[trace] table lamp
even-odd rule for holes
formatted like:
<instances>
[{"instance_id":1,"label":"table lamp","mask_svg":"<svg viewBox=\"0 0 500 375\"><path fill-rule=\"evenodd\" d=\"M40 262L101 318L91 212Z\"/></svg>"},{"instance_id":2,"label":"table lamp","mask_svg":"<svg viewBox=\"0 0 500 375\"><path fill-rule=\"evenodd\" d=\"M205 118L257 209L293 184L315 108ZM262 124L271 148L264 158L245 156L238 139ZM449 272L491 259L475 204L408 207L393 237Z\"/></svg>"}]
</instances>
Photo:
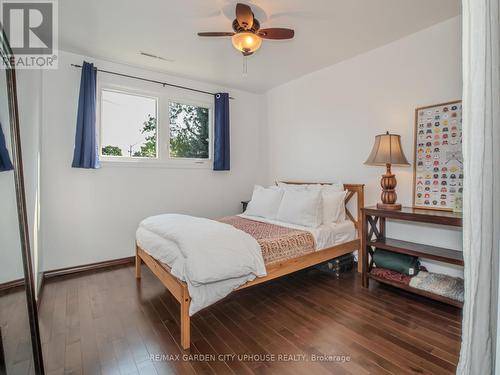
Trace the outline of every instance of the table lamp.
<instances>
[{"instance_id":1,"label":"table lamp","mask_svg":"<svg viewBox=\"0 0 500 375\"><path fill-rule=\"evenodd\" d=\"M391 165L402 166L410 166L403 152L401 145L400 136L395 134L391 134L387 133L375 136L375 142L371 153L365 163L368 165L386 165L386 172L381 179L381 186L383 190L381 196L381 203L377 203L377 208L389 210L401 210L401 204L396 203L397 197L395 190L397 183L396 177L391 171Z\"/></svg>"}]
</instances>

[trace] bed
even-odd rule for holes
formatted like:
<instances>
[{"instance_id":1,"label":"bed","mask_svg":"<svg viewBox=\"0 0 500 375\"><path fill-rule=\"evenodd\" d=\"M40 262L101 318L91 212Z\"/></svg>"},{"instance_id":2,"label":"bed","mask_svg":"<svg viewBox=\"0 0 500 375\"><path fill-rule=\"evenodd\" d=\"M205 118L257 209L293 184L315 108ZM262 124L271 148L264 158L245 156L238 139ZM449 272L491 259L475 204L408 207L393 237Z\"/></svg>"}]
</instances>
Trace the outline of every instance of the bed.
<instances>
[{"instance_id":1,"label":"bed","mask_svg":"<svg viewBox=\"0 0 500 375\"><path fill-rule=\"evenodd\" d=\"M220 222L228 224L249 234L256 239L260 247L265 263L266 275L255 278L242 284L233 292L260 284L297 271L319 264L348 253L361 249L362 220L361 209L364 204L364 184L344 184L344 188L347 192L345 199L346 222L330 227L322 227L315 230L309 230L310 236L304 234L303 228L291 226L283 227L272 221L240 215L219 219ZM157 256L153 250L153 243L143 239L136 244L136 256L135 271L137 280L141 278L141 266L143 262L169 291L180 304L180 342L183 349L190 349L190 310L191 298L187 283L178 278L166 261ZM310 184L303 182L285 182L289 184ZM358 272L362 264L362 259L358 259ZM270 236L275 239L278 235L279 241L269 241ZM362 257L362 251L358 251L358 257Z\"/></svg>"}]
</instances>

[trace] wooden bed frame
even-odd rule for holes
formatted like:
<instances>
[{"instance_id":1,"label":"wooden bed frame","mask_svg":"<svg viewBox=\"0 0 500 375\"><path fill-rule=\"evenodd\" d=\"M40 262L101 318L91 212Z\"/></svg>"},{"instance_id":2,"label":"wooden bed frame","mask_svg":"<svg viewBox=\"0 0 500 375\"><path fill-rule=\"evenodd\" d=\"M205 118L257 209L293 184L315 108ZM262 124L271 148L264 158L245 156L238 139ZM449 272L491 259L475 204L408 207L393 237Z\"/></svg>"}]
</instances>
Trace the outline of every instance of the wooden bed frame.
<instances>
[{"instance_id":1,"label":"wooden bed frame","mask_svg":"<svg viewBox=\"0 0 500 375\"><path fill-rule=\"evenodd\" d=\"M325 249L275 264L266 268L267 272L266 276L257 278L241 286L235 290L239 290L263 283L288 274L322 263L345 254L358 250L358 272L361 272L361 265L363 265L361 239L363 231L363 222L361 213L361 209L364 205L364 184L344 184L344 188L349 192L345 198L346 206L346 214L348 218L354 222L358 234L356 239ZM148 267L158 278L180 304L180 319L181 323L180 332L181 335L180 340L182 348L186 351L190 346L190 318L189 314L190 298L188 291L187 284L172 275L167 268L158 261L146 253L143 249L136 245L136 257L135 270L137 279L141 279L141 265L143 261ZM357 215L355 219L347 205L356 194L356 211ZM304 182L285 182L289 184L308 184Z\"/></svg>"}]
</instances>

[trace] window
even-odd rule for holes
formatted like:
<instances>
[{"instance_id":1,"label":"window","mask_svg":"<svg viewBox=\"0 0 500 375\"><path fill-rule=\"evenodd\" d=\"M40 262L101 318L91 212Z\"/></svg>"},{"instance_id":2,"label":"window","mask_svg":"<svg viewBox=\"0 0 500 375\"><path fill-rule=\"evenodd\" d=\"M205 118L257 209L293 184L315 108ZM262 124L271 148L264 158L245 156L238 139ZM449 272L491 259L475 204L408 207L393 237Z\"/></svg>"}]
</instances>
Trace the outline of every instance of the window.
<instances>
[{"instance_id":1,"label":"window","mask_svg":"<svg viewBox=\"0 0 500 375\"><path fill-rule=\"evenodd\" d=\"M210 159L210 113L209 108L201 106L186 104L174 101L169 101L169 155L171 158L188 159Z\"/></svg>"},{"instance_id":2,"label":"window","mask_svg":"<svg viewBox=\"0 0 500 375\"><path fill-rule=\"evenodd\" d=\"M152 97L143 96L114 90L102 89L101 96L100 151L102 156L116 158L146 158L153 159L158 157L157 124L157 99Z\"/></svg>"},{"instance_id":3,"label":"window","mask_svg":"<svg viewBox=\"0 0 500 375\"><path fill-rule=\"evenodd\" d=\"M99 136L101 161L115 166L140 165L155 167L190 168L211 168L213 121L213 102L205 95L187 93L181 97L172 95L178 93L174 90L146 86L130 89L111 82L99 87L100 100Z\"/></svg>"}]
</instances>

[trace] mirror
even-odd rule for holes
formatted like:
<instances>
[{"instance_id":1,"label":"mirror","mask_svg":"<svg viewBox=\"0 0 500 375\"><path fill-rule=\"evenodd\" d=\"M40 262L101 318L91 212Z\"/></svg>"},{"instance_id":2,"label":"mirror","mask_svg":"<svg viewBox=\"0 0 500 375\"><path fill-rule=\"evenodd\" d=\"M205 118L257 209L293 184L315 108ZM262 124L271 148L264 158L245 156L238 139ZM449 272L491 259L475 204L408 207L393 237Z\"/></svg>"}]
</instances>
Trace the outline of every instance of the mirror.
<instances>
[{"instance_id":1,"label":"mirror","mask_svg":"<svg viewBox=\"0 0 500 375\"><path fill-rule=\"evenodd\" d=\"M22 164L21 149L16 91L16 72L9 65L7 57L12 55L4 34L1 32L1 47L0 52L3 62L0 72L0 244L0 374L43 374L43 368L34 287L33 270L26 210L26 202Z\"/></svg>"}]
</instances>

